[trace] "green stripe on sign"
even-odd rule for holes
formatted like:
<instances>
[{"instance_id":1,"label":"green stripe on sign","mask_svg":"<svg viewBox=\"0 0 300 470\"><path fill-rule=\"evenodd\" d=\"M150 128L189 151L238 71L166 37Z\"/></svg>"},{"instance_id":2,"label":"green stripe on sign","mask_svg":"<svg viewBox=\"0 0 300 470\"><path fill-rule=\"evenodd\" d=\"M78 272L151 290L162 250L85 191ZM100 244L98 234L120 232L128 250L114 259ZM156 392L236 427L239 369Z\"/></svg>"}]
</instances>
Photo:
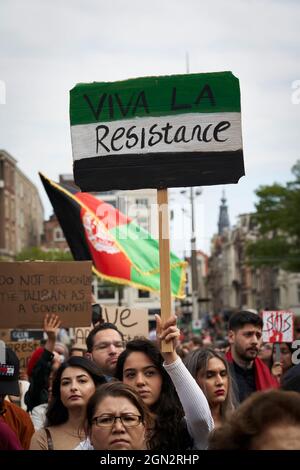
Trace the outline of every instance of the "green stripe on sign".
<instances>
[{"instance_id":1,"label":"green stripe on sign","mask_svg":"<svg viewBox=\"0 0 300 470\"><path fill-rule=\"evenodd\" d=\"M124 81L83 84L76 85L70 92L70 117L71 125L85 124L130 119L138 117L162 116L191 113L205 113L240 112L240 99L239 80L230 72L218 72L216 73L195 74L137 78Z\"/></svg>"}]
</instances>

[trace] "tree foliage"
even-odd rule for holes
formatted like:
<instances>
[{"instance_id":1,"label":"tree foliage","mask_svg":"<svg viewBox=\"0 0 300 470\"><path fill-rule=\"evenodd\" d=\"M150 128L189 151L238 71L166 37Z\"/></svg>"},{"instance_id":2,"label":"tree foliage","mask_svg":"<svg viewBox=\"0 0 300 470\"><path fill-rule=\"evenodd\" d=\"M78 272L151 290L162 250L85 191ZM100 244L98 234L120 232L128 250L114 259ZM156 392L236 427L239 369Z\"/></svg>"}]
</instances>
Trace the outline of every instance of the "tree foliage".
<instances>
[{"instance_id":1,"label":"tree foliage","mask_svg":"<svg viewBox=\"0 0 300 470\"><path fill-rule=\"evenodd\" d=\"M32 247L30 248L26 248L21 251L16 257L16 261L23 261L28 260L33 261L37 260L52 261L72 261L73 257L71 253L59 250L51 250L45 251L38 247Z\"/></svg>"},{"instance_id":2,"label":"tree foliage","mask_svg":"<svg viewBox=\"0 0 300 470\"><path fill-rule=\"evenodd\" d=\"M289 182L285 185L280 185L276 183L270 186L262 186L255 192L259 199L256 205L256 212L253 216L253 221L258 228L259 234L259 239L255 242L249 243L246 251L249 263L257 267L264 266L269 266L280 267L289 271L300 272L300 161L298 161L292 168L292 172L295 179Z\"/></svg>"}]
</instances>

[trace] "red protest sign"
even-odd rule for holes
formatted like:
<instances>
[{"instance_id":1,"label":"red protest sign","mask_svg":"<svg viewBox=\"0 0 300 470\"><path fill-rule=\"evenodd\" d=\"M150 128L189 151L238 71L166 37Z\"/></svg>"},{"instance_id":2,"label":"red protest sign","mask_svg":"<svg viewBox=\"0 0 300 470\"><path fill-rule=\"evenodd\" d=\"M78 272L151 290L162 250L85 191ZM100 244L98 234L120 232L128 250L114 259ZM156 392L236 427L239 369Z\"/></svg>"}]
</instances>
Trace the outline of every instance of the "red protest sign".
<instances>
[{"instance_id":1,"label":"red protest sign","mask_svg":"<svg viewBox=\"0 0 300 470\"><path fill-rule=\"evenodd\" d=\"M263 341L266 342L276 343L287 342L293 342L293 312L285 311L281 311L263 311Z\"/></svg>"}]
</instances>

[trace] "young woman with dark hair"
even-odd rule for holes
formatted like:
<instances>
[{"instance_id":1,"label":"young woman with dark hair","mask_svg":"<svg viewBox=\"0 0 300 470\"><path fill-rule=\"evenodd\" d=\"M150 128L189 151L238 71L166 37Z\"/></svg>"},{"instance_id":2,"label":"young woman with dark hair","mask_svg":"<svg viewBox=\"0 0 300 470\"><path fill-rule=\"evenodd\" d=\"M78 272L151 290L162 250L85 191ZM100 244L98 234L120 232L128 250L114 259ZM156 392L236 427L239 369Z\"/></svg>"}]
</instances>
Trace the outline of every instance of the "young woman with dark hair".
<instances>
[{"instance_id":1,"label":"young woman with dark hair","mask_svg":"<svg viewBox=\"0 0 300 470\"><path fill-rule=\"evenodd\" d=\"M47 420L47 426L36 432L32 437L30 450L67 450L74 449L85 437L84 426L85 420L86 406L89 399L95 391L97 386L106 382L105 378L100 374L97 366L91 361L85 358L74 356L60 366L57 371L52 383L51 398L46 416Z\"/></svg>"},{"instance_id":2,"label":"young woman with dark hair","mask_svg":"<svg viewBox=\"0 0 300 470\"><path fill-rule=\"evenodd\" d=\"M148 407L152 415L155 416L155 426L153 434L152 445L156 450L165 450L169 449L178 450L188 449L191 444L189 436L183 419L184 413L173 384L170 378L163 367L163 358L155 344L145 339L137 339L128 342L125 349L118 358L115 377L127 384L133 386Z\"/></svg>"},{"instance_id":3,"label":"young woman with dark hair","mask_svg":"<svg viewBox=\"0 0 300 470\"><path fill-rule=\"evenodd\" d=\"M279 384L281 383L283 379L286 372L293 366L292 359L292 355L293 351L292 347L292 343L283 342L281 343L273 343L272 348L272 353L271 364L270 369L273 376L278 380ZM276 349L277 349L279 347L279 356Z\"/></svg>"},{"instance_id":4,"label":"young woman with dark hair","mask_svg":"<svg viewBox=\"0 0 300 470\"><path fill-rule=\"evenodd\" d=\"M228 363L221 354L210 348L192 351L184 359L184 364L190 372L207 398L214 421L214 426L218 428L236 407L236 400L233 393L232 384Z\"/></svg>"},{"instance_id":5,"label":"young woman with dark hair","mask_svg":"<svg viewBox=\"0 0 300 470\"><path fill-rule=\"evenodd\" d=\"M203 394L175 352L177 361L175 367L172 360L168 372L163 364L164 358L157 347L150 341L142 339L137 339L127 343L125 351L119 356L116 371L116 377L125 383L134 387L148 407L154 419L154 425L149 443L149 448L155 450L162 450L183 451L194 447L200 449L206 447L208 433L214 427L208 404ZM184 390L179 400L175 387L180 382L184 382ZM168 341L173 340L177 334L166 330L166 337ZM193 402L192 406L188 407L191 400Z\"/></svg>"}]
</instances>

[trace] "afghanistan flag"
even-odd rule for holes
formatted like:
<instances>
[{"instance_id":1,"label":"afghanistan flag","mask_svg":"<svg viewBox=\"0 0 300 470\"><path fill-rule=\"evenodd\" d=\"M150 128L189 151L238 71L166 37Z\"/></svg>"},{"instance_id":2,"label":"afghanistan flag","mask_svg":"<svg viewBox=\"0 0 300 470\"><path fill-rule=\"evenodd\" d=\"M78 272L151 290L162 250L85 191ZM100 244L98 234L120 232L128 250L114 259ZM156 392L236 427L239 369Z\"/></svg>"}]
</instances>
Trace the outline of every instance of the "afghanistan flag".
<instances>
[{"instance_id":1,"label":"afghanistan flag","mask_svg":"<svg viewBox=\"0 0 300 470\"><path fill-rule=\"evenodd\" d=\"M101 278L120 284L125 284L140 289L151 291L160 291L159 251L158 241L152 238L148 232L112 206L88 193L78 192L72 188L66 187L58 184L40 174L41 179L75 260L93 260L93 272ZM171 294L180 298L184 298L185 270L186 263L171 253L170 258L171 282Z\"/></svg>"}]
</instances>

